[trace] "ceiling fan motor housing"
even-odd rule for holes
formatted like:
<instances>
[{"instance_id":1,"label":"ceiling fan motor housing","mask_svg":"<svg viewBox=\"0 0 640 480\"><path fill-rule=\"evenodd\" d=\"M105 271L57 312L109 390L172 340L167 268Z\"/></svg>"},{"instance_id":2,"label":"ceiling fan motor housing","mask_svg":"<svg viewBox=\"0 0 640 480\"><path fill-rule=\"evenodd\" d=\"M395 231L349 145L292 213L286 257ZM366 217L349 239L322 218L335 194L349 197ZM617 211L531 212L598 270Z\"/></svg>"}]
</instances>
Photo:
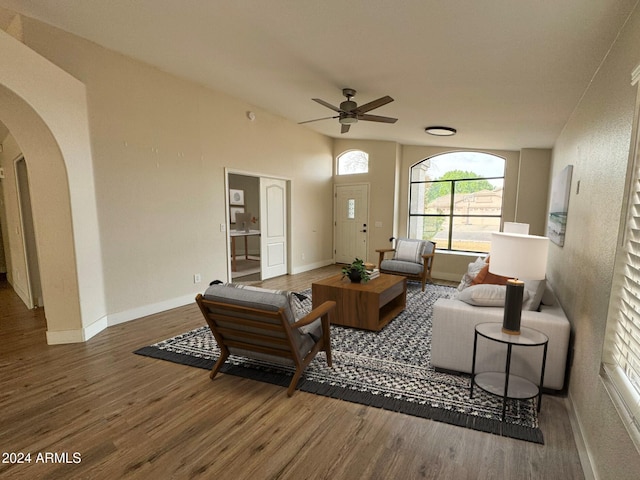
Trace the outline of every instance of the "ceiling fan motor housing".
<instances>
[{"instance_id":1,"label":"ceiling fan motor housing","mask_svg":"<svg viewBox=\"0 0 640 480\"><path fill-rule=\"evenodd\" d=\"M349 100L345 101L343 101L340 105L340 109L347 112L351 112L357 108L357 103L353 101Z\"/></svg>"}]
</instances>

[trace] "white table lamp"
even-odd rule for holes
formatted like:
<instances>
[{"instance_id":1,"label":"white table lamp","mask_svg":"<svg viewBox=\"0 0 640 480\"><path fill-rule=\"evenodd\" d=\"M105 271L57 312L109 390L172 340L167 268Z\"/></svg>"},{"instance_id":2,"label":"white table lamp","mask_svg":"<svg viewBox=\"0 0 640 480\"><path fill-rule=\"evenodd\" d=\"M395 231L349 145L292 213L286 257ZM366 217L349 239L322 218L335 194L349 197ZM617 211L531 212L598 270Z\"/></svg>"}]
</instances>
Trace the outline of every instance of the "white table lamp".
<instances>
[{"instance_id":1,"label":"white table lamp","mask_svg":"<svg viewBox=\"0 0 640 480\"><path fill-rule=\"evenodd\" d=\"M493 233L490 253L489 272L511 278L507 281L503 327L503 332L514 335L520 334L520 325L524 287L524 282L520 279L531 280L541 280L545 278L549 243L547 237L529 235L513 233Z\"/></svg>"},{"instance_id":2,"label":"white table lamp","mask_svg":"<svg viewBox=\"0 0 640 480\"><path fill-rule=\"evenodd\" d=\"M527 235L529 234L529 224L524 223L510 222L504 222L503 227L503 233L515 233Z\"/></svg>"}]
</instances>

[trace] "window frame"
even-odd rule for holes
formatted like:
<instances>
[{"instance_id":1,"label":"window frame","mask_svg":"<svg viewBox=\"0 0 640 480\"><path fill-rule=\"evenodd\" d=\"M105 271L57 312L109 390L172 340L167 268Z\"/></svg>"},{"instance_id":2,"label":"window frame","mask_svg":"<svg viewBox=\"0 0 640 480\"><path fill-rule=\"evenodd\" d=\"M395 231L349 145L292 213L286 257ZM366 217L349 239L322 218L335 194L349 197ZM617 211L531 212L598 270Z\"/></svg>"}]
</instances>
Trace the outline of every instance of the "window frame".
<instances>
[{"instance_id":1,"label":"window frame","mask_svg":"<svg viewBox=\"0 0 640 480\"><path fill-rule=\"evenodd\" d=\"M456 193L455 189L456 183L463 182L501 180L503 192L505 182L506 162L505 158L491 153L476 151L471 151L467 152L447 152L438 154L424 159L410 167L409 176L409 188L408 219L407 227L410 231L411 222L412 218L420 217L425 218L444 218L448 224L447 243L448 247L437 247L437 251L463 253L484 254L488 252L477 250L459 249L453 248L454 223L456 218L498 218L501 226L504 214L504 192L501 203L499 214L455 214L455 207L456 195L461 195ZM503 176L476 177L455 179L413 180L413 169L418 167L426 161L430 161L438 157L454 154L457 153L475 153L492 156L500 159L504 161ZM420 184L430 185L439 183L450 183L450 192L449 213L412 213L413 197L413 186Z\"/></svg>"},{"instance_id":2,"label":"window frame","mask_svg":"<svg viewBox=\"0 0 640 480\"><path fill-rule=\"evenodd\" d=\"M336 158L336 176L356 175L369 174L369 155L366 151L358 149L350 149L339 154ZM340 173L341 167L341 160L345 159L345 157L354 153L358 153L363 155L366 160L366 170L364 171L356 172Z\"/></svg>"}]
</instances>

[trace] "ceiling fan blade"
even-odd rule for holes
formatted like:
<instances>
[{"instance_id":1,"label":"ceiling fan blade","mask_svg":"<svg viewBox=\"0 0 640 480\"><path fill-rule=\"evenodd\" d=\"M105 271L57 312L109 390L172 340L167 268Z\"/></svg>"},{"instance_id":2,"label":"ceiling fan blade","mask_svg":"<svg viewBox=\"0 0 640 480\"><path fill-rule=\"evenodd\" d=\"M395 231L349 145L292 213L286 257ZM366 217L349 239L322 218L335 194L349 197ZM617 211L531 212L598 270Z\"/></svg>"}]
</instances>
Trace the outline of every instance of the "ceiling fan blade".
<instances>
[{"instance_id":1,"label":"ceiling fan blade","mask_svg":"<svg viewBox=\"0 0 640 480\"><path fill-rule=\"evenodd\" d=\"M348 132L350 128L350 124L342 124L341 127L341 134L347 133Z\"/></svg>"},{"instance_id":2,"label":"ceiling fan blade","mask_svg":"<svg viewBox=\"0 0 640 480\"><path fill-rule=\"evenodd\" d=\"M341 110L337 107L336 107L321 99L315 98L311 99L313 100L320 104L337 112L341 112Z\"/></svg>"},{"instance_id":3,"label":"ceiling fan blade","mask_svg":"<svg viewBox=\"0 0 640 480\"><path fill-rule=\"evenodd\" d=\"M395 123L397 120L397 118L367 114L365 114L359 115L361 114L357 115L358 120L372 121L376 122L391 123Z\"/></svg>"},{"instance_id":4,"label":"ceiling fan blade","mask_svg":"<svg viewBox=\"0 0 640 480\"><path fill-rule=\"evenodd\" d=\"M378 99L358 107L355 111L357 113L364 113L369 111L387 104L395 100L389 96L385 96Z\"/></svg>"},{"instance_id":5,"label":"ceiling fan blade","mask_svg":"<svg viewBox=\"0 0 640 480\"><path fill-rule=\"evenodd\" d=\"M310 120L297 123L299 124L304 124L318 121L322 120L339 118L339 116L332 116L328 117L326 117Z\"/></svg>"}]
</instances>

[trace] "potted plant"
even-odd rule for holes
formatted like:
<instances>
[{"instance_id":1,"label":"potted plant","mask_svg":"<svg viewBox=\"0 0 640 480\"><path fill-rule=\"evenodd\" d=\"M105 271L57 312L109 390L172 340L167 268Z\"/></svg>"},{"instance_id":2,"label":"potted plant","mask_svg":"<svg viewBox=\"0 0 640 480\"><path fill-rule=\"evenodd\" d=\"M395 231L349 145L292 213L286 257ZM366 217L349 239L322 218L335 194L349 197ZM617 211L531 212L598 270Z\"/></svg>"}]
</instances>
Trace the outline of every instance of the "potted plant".
<instances>
[{"instance_id":1,"label":"potted plant","mask_svg":"<svg viewBox=\"0 0 640 480\"><path fill-rule=\"evenodd\" d=\"M363 260L356 258L352 263L342 268L343 279L346 275L353 283L365 283L370 280L370 275L365 265Z\"/></svg>"}]
</instances>

